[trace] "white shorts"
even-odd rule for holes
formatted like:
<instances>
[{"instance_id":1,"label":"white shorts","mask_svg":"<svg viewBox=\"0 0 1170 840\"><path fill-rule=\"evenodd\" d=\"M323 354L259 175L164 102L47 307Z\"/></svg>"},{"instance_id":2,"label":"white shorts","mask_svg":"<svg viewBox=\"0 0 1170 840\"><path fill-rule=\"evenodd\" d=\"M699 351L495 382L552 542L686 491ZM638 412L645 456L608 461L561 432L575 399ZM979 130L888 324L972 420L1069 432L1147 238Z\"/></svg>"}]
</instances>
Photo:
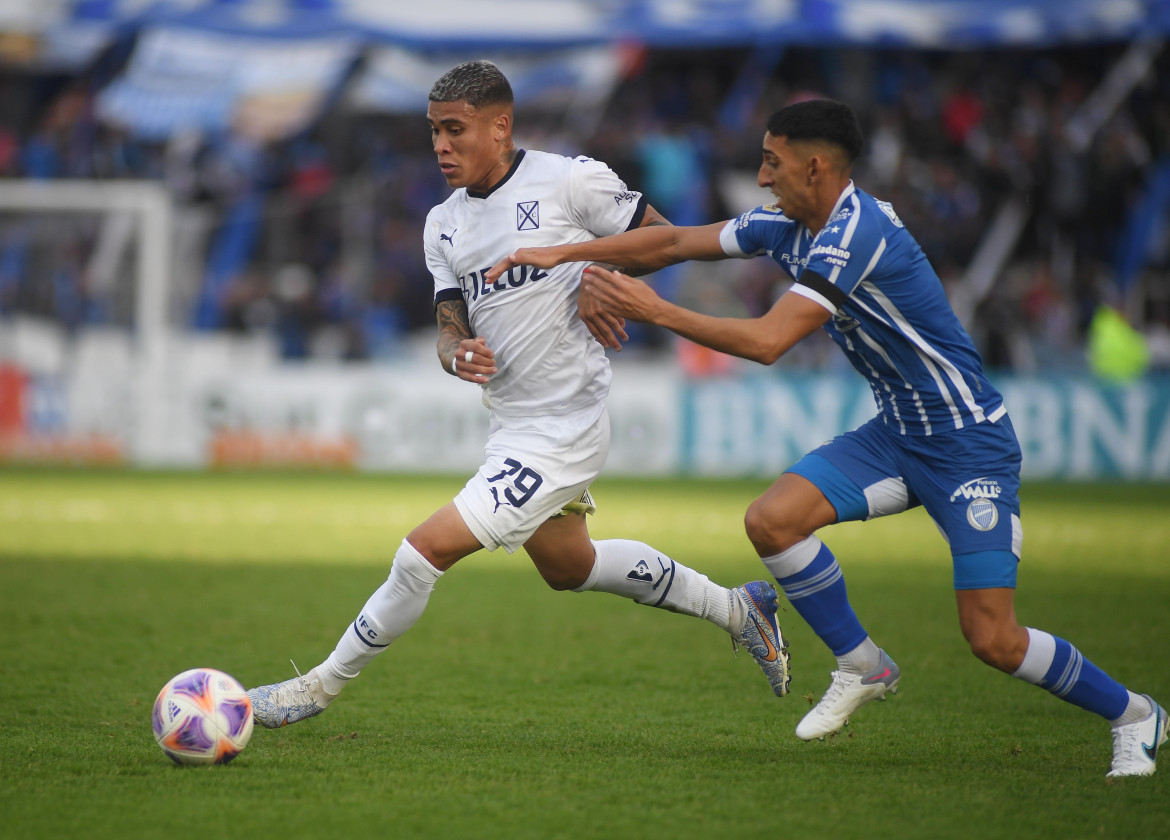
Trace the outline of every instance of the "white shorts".
<instances>
[{"instance_id":1,"label":"white shorts","mask_svg":"<svg viewBox=\"0 0 1170 840\"><path fill-rule=\"evenodd\" d=\"M471 531L489 552L503 546L510 554L523 545L544 522L580 500L589 486L600 473L607 457L610 439L610 425L607 411L602 405L571 414L541 417L505 418L492 414L485 451L485 463L454 499L454 504Z\"/></svg>"}]
</instances>

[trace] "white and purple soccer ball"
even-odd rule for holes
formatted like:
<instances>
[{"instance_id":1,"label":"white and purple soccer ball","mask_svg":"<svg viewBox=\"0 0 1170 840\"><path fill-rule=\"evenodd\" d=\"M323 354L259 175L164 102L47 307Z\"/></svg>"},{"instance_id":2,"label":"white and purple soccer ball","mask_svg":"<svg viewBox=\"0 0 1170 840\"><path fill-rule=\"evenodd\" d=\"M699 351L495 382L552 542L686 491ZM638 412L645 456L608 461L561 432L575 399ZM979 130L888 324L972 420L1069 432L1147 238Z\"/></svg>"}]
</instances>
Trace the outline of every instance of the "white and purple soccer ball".
<instances>
[{"instance_id":1,"label":"white and purple soccer ball","mask_svg":"<svg viewBox=\"0 0 1170 840\"><path fill-rule=\"evenodd\" d=\"M167 756L180 765L201 765L226 763L236 757L248 743L253 729L252 705L244 687L230 675L212 668L195 668L176 675L160 691L153 708L153 729L156 741Z\"/></svg>"}]
</instances>

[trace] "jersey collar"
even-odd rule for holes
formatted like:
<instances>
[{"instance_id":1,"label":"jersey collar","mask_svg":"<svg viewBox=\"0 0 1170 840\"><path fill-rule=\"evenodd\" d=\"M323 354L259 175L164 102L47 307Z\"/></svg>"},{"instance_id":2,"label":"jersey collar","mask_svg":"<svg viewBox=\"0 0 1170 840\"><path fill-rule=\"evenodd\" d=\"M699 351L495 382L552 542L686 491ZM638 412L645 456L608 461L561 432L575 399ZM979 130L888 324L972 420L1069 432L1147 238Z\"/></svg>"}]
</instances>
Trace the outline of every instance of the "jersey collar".
<instances>
[{"instance_id":1,"label":"jersey collar","mask_svg":"<svg viewBox=\"0 0 1170 840\"><path fill-rule=\"evenodd\" d=\"M511 166L505 175L495 184L489 189L485 191L476 191L468 190L467 195L472 198L485 199L507 183L517 170L525 155L525 149L518 150Z\"/></svg>"},{"instance_id":2,"label":"jersey collar","mask_svg":"<svg viewBox=\"0 0 1170 840\"><path fill-rule=\"evenodd\" d=\"M854 183L851 179L845 189L843 190L828 217L828 220L833 219L840 210L844 202L852 195L857 192Z\"/></svg>"}]
</instances>

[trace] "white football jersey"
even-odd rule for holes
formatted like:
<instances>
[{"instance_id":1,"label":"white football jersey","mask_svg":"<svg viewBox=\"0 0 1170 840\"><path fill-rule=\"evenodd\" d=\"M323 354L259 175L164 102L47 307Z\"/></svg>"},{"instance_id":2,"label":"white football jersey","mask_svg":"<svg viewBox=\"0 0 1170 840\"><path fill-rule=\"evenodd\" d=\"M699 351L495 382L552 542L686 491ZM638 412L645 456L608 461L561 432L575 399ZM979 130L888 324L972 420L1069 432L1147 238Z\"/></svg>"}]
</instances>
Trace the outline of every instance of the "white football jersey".
<instances>
[{"instance_id":1,"label":"white football jersey","mask_svg":"<svg viewBox=\"0 0 1170 840\"><path fill-rule=\"evenodd\" d=\"M577 316L576 303L581 274L587 263L569 263L547 270L518 266L492 284L483 279L489 267L518 248L575 243L622 232L640 224L647 204L640 193L631 191L607 165L585 157L571 158L545 152L520 150L508 174L486 194L459 189L429 213L424 233L425 258L434 280L435 301L463 298L474 336L482 336L494 353L498 371L484 387L484 403L493 411L510 417L566 413L604 402L612 376L605 353Z\"/></svg>"}]
</instances>

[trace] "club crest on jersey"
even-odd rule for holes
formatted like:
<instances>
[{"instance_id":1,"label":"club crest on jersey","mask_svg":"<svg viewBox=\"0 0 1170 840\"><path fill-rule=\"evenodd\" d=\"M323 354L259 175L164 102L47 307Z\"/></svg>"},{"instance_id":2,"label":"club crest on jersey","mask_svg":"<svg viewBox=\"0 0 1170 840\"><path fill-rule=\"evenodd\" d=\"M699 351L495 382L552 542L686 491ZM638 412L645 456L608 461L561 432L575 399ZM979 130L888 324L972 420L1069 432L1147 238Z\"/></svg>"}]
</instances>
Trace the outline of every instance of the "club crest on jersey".
<instances>
[{"instance_id":1,"label":"club crest on jersey","mask_svg":"<svg viewBox=\"0 0 1170 840\"><path fill-rule=\"evenodd\" d=\"M877 201L876 203L881 211L898 227L904 227L904 225L894 210L891 203L884 201Z\"/></svg>"},{"instance_id":2,"label":"club crest on jersey","mask_svg":"<svg viewBox=\"0 0 1170 840\"><path fill-rule=\"evenodd\" d=\"M517 203L517 217L517 231L534 230L539 229L539 201L526 201Z\"/></svg>"}]
</instances>

